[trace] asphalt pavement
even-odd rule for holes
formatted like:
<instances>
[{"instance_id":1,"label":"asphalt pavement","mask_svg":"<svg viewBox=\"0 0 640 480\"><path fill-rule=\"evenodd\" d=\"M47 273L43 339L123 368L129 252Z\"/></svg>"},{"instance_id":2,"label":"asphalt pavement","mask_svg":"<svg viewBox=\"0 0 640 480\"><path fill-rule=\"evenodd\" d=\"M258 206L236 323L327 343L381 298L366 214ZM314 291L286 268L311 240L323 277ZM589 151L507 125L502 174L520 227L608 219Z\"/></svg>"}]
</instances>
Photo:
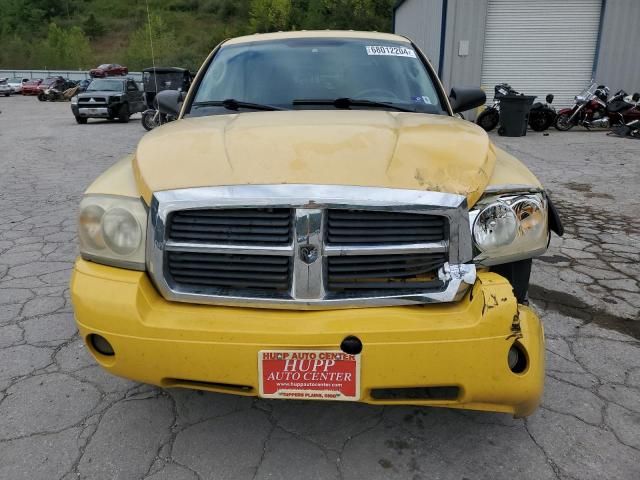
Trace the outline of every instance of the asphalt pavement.
<instances>
[{"instance_id":1,"label":"asphalt pavement","mask_svg":"<svg viewBox=\"0 0 640 480\"><path fill-rule=\"evenodd\" d=\"M20 96L0 99L0 406L0 479L301 479L598 479L640 479L640 244L640 142L609 137L603 132L531 132L524 138L491 137L531 168L548 188L563 217L568 234L562 239L554 238L549 252L535 261L530 298L544 321L547 341L547 379L542 407L528 419L514 419L506 415L431 408L369 406L360 404L272 401L184 390L164 390L111 376L96 365L78 338L69 297L69 277L76 254L76 214L81 194L91 181L123 155L132 152L144 132L136 115L129 124L92 121L77 126L67 103L43 103Z\"/></svg>"}]
</instances>

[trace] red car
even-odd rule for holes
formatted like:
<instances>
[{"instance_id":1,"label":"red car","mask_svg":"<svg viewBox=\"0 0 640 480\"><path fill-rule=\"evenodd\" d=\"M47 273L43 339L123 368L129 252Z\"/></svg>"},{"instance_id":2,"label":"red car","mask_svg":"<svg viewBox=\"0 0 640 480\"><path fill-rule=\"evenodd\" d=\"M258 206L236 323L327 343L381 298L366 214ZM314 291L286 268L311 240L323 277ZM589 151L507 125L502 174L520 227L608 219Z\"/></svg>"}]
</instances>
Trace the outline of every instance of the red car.
<instances>
[{"instance_id":1,"label":"red car","mask_svg":"<svg viewBox=\"0 0 640 480\"><path fill-rule=\"evenodd\" d=\"M89 71L89 75L92 77L97 77L120 76L124 76L128 74L128 68L117 64L102 64L96 68Z\"/></svg>"},{"instance_id":2,"label":"red car","mask_svg":"<svg viewBox=\"0 0 640 480\"><path fill-rule=\"evenodd\" d=\"M21 90L22 95L39 95L40 91L39 87L43 80L41 79L32 79L22 84L22 92Z\"/></svg>"}]
</instances>

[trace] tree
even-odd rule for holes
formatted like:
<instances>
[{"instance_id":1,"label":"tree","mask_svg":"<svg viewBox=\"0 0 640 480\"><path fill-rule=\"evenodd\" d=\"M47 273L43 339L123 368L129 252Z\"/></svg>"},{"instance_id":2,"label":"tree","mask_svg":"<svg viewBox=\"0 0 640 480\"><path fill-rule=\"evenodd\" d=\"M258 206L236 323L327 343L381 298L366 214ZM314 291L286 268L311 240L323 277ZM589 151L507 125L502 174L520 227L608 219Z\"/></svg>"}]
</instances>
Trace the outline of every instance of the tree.
<instances>
[{"instance_id":1,"label":"tree","mask_svg":"<svg viewBox=\"0 0 640 480\"><path fill-rule=\"evenodd\" d=\"M94 40L102 36L105 32L105 26L97 19L92 12L85 21L83 25L83 29L85 33L90 39Z\"/></svg>"},{"instance_id":2,"label":"tree","mask_svg":"<svg viewBox=\"0 0 640 480\"><path fill-rule=\"evenodd\" d=\"M292 8L291 0L252 0L250 10L250 24L253 30L260 33L283 30L287 30L290 25L291 12Z\"/></svg>"},{"instance_id":3,"label":"tree","mask_svg":"<svg viewBox=\"0 0 640 480\"><path fill-rule=\"evenodd\" d=\"M47 38L43 41L40 49L33 54L36 56L36 62L41 67L45 67L55 69L65 68L74 69L84 69L90 66L92 55L90 44L88 39L79 27L73 27L66 29L60 27L54 23L50 23L48 31Z\"/></svg>"},{"instance_id":4,"label":"tree","mask_svg":"<svg viewBox=\"0 0 640 480\"><path fill-rule=\"evenodd\" d=\"M132 33L129 39L129 43L126 52L126 59L130 69L140 69L152 66L154 59L156 66L170 66L179 61L178 43L174 31L169 28L160 16L156 15L152 15L149 22L147 22Z\"/></svg>"}]
</instances>

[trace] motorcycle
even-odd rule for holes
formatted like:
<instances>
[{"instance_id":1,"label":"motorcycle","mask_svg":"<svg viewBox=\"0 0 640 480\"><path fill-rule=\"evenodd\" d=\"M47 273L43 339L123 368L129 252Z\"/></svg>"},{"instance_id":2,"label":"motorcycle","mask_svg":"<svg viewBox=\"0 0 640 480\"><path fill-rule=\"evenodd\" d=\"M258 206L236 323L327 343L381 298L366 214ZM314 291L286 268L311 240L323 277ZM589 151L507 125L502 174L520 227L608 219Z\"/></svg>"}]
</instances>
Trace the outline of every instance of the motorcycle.
<instances>
[{"instance_id":1,"label":"motorcycle","mask_svg":"<svg viewBox=\"0 0 640 480\"><path fill-rule=\"evenodd\" d=\"M494 103L479 114L475 122L486 131L491 131L497 126L500 120L500 99L507 95L521 95L507 83L503 83L494 86ZM556 114L555 110L551 105L555 96L551 94L546 95L546 103L537 102L531 108L529 115L528 123L531 129L535 131L543 131L549 128L555 120Z\"/></svg>"},{"instance_id":2,"label":"motorcycle","mask_svg":"<svg viewBox=\"0 0 640 480\"><path fill-rule=\"evenodd\" d=\"M478 125L488 132L494 129L498 125L500 117L499 114L499 110L500 98L509 94L517 95L518 94L508 83L503 83L494 86L494 103L479 114L476 120L476 124Z\"/></svg>"},{"instance_id":3,"label":"motorcycle","mask_svg":"<svg viewBox=\"0 0 640 480\"><path fill-rule=\"evenodd\" d=\"M141 122L145 130L149 131L157 127L169 122L176 120L174 116L166 114L160 113L160 111L156 109L152 108L153 109L148 109L143 112Z\"/></svg>"},{"instance_id":4,"label":"motorcycle","mask_svg":"<svg viewBox=\"0 0 640 480\"><path fill-rule=\"evenodd\" d=\"M575 103L573 107L560 110L557 115L554 127L561 131L567 131L577 125L581 125L588 129L600 127L604 128L623 125L636 120L640 120L640 108L636 105L625 100L626 92L620 90L609 99L609 87L594 84L575 97Z\"/></svg>"},{"instance_id":5,"label":"motorcycle","mask_svg":"<svg viewBox=\"0 0 640 480\"><path fill-rule=\"evenodd\" d=\"M551 105L554 98L554 94L548 94L545 99L545 104L538 102L534 103L530 110L528 123L532 130L540 132L546 130L551 127L554 123L557 115L555 110Z\"/></svg>"}]
</instances>

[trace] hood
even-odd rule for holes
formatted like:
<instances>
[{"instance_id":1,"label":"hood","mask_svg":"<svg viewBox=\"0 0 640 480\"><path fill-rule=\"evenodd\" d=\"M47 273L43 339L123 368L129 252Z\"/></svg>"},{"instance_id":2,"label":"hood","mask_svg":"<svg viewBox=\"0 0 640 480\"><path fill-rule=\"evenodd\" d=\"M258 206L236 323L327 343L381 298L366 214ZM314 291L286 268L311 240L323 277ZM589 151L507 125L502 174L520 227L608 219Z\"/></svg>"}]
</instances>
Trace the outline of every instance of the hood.
<instances>
[{"instance_id":1,"label":"hood","mask_svg":"<svg viewBox=\"0 0 640 480\"><path fill-rule=\"evenodd\" d=\"M486 133L473 123L446 116L365 110L314 110L294 111L256 112L182 119L154 130L145 136L139 144L134 163L138 186L145 200L149 202L154 191L194 187L243 184L314 184L372 186L455 193L467 196L470 206L477 201L491 177L495 161L495 155Z\"/></svg>"}]
</instances>

